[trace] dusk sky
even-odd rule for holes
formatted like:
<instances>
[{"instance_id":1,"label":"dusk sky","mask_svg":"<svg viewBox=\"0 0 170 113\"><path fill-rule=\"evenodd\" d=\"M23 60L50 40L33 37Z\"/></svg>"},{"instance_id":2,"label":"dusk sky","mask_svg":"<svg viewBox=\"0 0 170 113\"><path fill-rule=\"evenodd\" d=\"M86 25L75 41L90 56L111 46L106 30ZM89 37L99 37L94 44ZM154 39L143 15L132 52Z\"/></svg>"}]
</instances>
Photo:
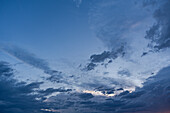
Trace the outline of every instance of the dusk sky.
<instances>
[{"instance_id":1,"label":"dusk sky","mask_svg":"<svg viewBox=\"0 0 170 113\"><path fill-rule=\"evenodd\" d=\"M170 0L0 0L0 113L170 113Z\"/></svg>"}]
</instances>

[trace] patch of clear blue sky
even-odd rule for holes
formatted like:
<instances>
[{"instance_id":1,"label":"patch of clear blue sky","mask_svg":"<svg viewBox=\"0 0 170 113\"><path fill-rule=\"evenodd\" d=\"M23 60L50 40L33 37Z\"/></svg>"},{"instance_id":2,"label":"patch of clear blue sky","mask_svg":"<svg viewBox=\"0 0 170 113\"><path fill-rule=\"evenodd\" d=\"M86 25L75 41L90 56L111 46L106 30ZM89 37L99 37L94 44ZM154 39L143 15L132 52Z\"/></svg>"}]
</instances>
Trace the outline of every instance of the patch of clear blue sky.
<instances>
[{"instance_id":1,"label":"patch of clear blue sky","mask_svg":"<svg viewBox=\"0 0 170 113\"><path fill-rule=\"evenodd\" d=\"M41 57L49 59L58 58L68 58L72 59L80 57L87 57L92 53L99 50L98 48L102 45L99 40L98 40L90 29L90 25L88 23L88 13L90 4L90 0L83 1L80 7L78 8L73 0L0 0L0 41L3 43L7 43L20 46L29 50Z\"/></svg>"}]
</instances>

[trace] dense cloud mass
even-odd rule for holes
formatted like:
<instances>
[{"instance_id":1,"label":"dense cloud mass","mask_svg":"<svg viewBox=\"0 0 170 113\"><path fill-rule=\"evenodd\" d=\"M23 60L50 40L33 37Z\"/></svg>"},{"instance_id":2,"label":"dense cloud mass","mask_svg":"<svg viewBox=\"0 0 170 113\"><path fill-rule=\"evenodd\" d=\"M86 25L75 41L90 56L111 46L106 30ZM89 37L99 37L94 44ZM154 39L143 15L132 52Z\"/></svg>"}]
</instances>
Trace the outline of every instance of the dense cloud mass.
<instances>
[{"instance_id":1,"label":"dense cloud mass","mask_svg":"<svg viewBox=\"0 0 170 113\"><path fill-rule=\"evenodd\" d=\"M49 101L53 101L54 103L52 104L55 104L55 102L60 102L64 106L59 106L62 108L67 107L66 109L60 110L64 113L70 113L71 111L74 113L80 113L78 112L87 113L92 111L95 113L106 113L104 112L113 113L133 113L131 112L138 113L169 113L170 109L170 98L169 96L170 92L169 87L170 89L170 67L167 67L161 70L160 70L156 76L149 78L147 82L145 82L143 87L141 88L137 88L136 91L135 91L131 93L128 91L123 92L118 95L114 97L94 96L90 94L77 94L63 95L59 95L49 98ZM66 101L63 104L62 101ZM102 89L106 92L107 90ZM122 89L117 89L120 90L124 90ZM113 92L116 90L112 90ZM59 97L63 96L63 98ZM69 109L70 111L66 110ZM101 87L100 90L102 90Z\"/></svg>"},{"instance_id":2,"label":"dense cloud mass","mask_svg":"<svg viewBox=\"0 0 170 113\"><path fill-rule=\"evenodd\" d=\"M114 97L110 97L94 96L89 93L72 93L64 94L62 93L58 95L49 98L44 104L43 100L47 99L42 97L50 94L54 92L67 92L72 90L70 89L57 89L49 88L45 90L38 90L38 94L34 93L41 83L42 82L32 83L30 84L20 83L13 79L13 74L11 69L8 63L4 62L0 62L0 70L1 68L0 75L1 77L0 82L1 86L0 91L1 91L0 96L0 109L2 113L20 113L24 112L29 113L33 113L50 112L47 110L53 110L53 112L58 112L60 111L64 113L77 113L81 112L83 113L92 111L95 113L106 113L104 112L113 113L129 113L133 112L140 113L138 112L145 113L167 113L170 109L170 96L169 98L170 90L170 67L167 67L159 71L157 75L148 79L148 81L144 83L144 88L138 88L135 92L131 93L127 91L120 94ZM40 100L36 100L36 98L41 98ZM122 89L116 89L119 90L124 90ZM47 111L42 111L45 110Z\"/></svg>"}]
</instances>

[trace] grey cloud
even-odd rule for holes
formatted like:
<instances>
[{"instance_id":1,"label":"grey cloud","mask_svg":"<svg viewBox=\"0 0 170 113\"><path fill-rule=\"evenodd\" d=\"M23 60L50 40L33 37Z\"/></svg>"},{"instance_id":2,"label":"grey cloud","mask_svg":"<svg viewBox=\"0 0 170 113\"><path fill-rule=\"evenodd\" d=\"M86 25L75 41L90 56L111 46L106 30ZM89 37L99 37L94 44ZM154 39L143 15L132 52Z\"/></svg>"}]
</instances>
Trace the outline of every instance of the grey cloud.
<instances>
[{"instance_id":1,"label":"grey cloud","mask_svg":"<svg viewBox=\"0 0 170 113\"><path fill-rule=\"evenodd\" d=\"M61 88L55 89L53 88L49 88L45 90L41 90L37 92L40 93L42 95L46 96L51 94L55 92L69 92L73 90L71 89L67 89Z\"/></svg>"},{"instance_id":2,"label":"grey cloud","mask_svg":"<svg viewBox=\"0 0 170 113\"><path fill-rule=\"evenodd\" d=\"M95 63L99 63L102 62L107 59L113 59L117 58L119 54L123 56L125 54L123 50L124 50L124 46L121 46L120 48L115 51L104 51L103 53L99 54L95 54L90 56L90 58L91 62Z\"/></svg>"},{"instance_id":3,"label":"grey cloud","mask_svg":"<svg viewBox=\"0 0 170 113\"><path fill-rule=\"evenodd\" d=\"M122 97L125 98L131 99L139 97L145 93L144 91L138 91L140 92L135 92L131 94L128 94L125 96Z\"/></svg>"},{"instance_id":4,"label":"grey cloud","mask_svg":"<svg viewBox=\"0 0 170 113\"><path fill-rule=\"evenodd\" d=\"M52 76L46 78L48 79L45 80L48 80L54 83L61 83L62 82L61 78L62 80L63 76L62 77L63 73L62 72L53 70L48 70L44 72Z\"/></svg>"},{"instance_id":5,"label":"grey cloud","mask_svg":"<svg viewBox=\"0 0 170 113\"><path fill-rule=\"evenodd\" d=\"M125 91L121 93L117 96L124 96L125 94L125 96L130 93L129 91Z\"/></svg>"},{"instance_id":6,"label":"grey cloud","mask_svg":"<svg viewBox=\"0 0 170 113\"><path fill-rule=\"evenodd\" d=\"M170 17L170 1L168 0L164 0L166 1L160 1L157 3L161 4L159 8L154 12L153 16L156 20L156 23L145 33L147 33L145 37L146 38L151 40L152 41L150 45L151 45L156 49L161 50L159 49L169 48L170 46L170 21L169 23ZM156 43L156 45L152 44L155 43Z\"/></svg>"},{"instance_id":7,"label":"grey cloud","mask_svg":"<svg viewBox=\"0 0 170 113\"><path fill-rule=\"evenodd\" d=\"M118 101L114 100L115 101L112 101L101 103L97 105L97 109L98 109L104 112L116 112L117 107L119 107L124 105L126 104L122 101Z\"/></svg>"},{"instance_id":8,"label":"grey cloud","mask_svg":"<svg viewBox=\"0 0 170 113\"><path fill-rule=\"evenodd\" d=\"M126 76L130 76L132 74L128 71L130 70L125 69L123 70L118 71L118 75L119 74L123 76L125 75Z\"/></svg>"},{"instance_id":9,"label":"grey cloud","mask_svg":"<svg viewBox=\"0 0 170 113\"><path fill-rule=\"evenodd\" d=\"M98 65L96 64L95 64L91 62L92 63L88 63L87 65L83 70L87 71L94 70L94 68Z\"/></svg>"},{"instance_id":10,"label":"grey cloud","mask_svg":"<svg viewBox=\"0 0 170 113\"><path fill-rule=\"evenodd\" d=\"M92 94L88 93L84 93L77 95L82 99L90 99L94 97Z\"/></svg>"},{"instance_id":11,"label":"grey cloud","mask_svg":"<svg viewBox=\"0 0 170 113\"><path fill-rule=\"evenodd\" d=\"M24 83L19 83L14 79L13 78L8 76L3 77L1 76L9 74L11 75L13 73L9 66L9 64L4 62L0 62L0 87L0 102L3 104L0 104L0 112L3 113L24 113L22 112L29 113L44 113L39 109L43 108L44 104L39 101L35 100L35 99L37 96L30 93L33 93L33 89L38 88L41 83L32 83L27 85Z\"/></svg>"},{"instance_id":12,"label":"grey cloud","mask_svg":"<svg viewBox=\"0 0 170 113\"><path fill-rule=\"evenodd\" d=\"M54 70L50 68L48 62L45 60L37 57L32 53L31 53L26 50L16 46L14 46L5 45L0 48L1 49L11 55L25 63L35 68L36 68L40 69L44 71L44 73L51 75L51 76L46 79L47 80L51 81L52 82L58 82L56 83L66 82L63 79L63 73L59 71Z\"/></svg>"},{"instance_id":13,"label":"grey cloud","mask_svg":"<svg viewBox=\"0 0 170 113\"><path fill-rule=\"evenodd\" d=\"M140 4L136 4L136 1L137 0L129 0L128 2L124 2L124 0L118 0L120 1L113 0L109 0L105 1L105 0L98 1L96 0L94 7L91 8L89 15L89 20L92 27L92 28L96 34L97 37L110 49L114 49L114 51L122 46L125 46L125 49L129 46L132 40L133 40L131 35L130 38L128 35L134 32L136 30L132 30L134 25L138 25L137 24L148 16L148 12L147 11L142 9L142 4L141 6L142 1L137 1Z\"/></svg>"},{"instance_id":14,"label":"grey cloud","mask_svg":"<svg viewBox=\"0 0 170 113\"><path fill-rule=\"evenodd\" d=\"M3 113L24 113L22 112L29 113L48 113L51 111L44 111L41 109L59 109L60 107L58 106L59 102L56 103L58 107L54 106L53 107L54 103L48 103L43 101L47 99L45 96L47 96L55 92L66 93L72 91L72 89L58 88L59 89L50 88L43 90L40 89L40 85L44 83L42 82L34 82L27 84L24 82L19 82L15 79L13 78L15 74L14 73L10 66L11 65L6 62L2 62L1 60L0 65L0 107L0 112ZM64 104L63 108L67 108L74 104L71 102L67 101L66 104ZM9 77L8 75L9 73Z\"/></svg>"},{"instance_id":15,"label":"grey cloud","mask_svg":"<svg viewBox=\"0 0 170 113\"><path fill-rule=\"evenodd\" d=\"M170 67L167 67L159 71L157 75L153 77L151 77L145 82L143 87L142 88L138 88L135 92L131 93L129 93L122 95L122 99L125 98L126 98L126 101L129 101L129 104L125 104L127 105L121 108L123 109L125 107L129 113L133 111L138 113L138 109L139 111L140 109L141 113L159 113L166 112L170 110L170 104L169 99L170 99L168 95L169 95L170 91L169 92L168 88L170 85L170 75L169 77L170 71ZM134 105L135 101L137 103L135 104L141 103L139 107L143 107L141 109L137 107L132 107L135 109L129 109L129 106ZM120 95L121 97L121 94ZM131 100L132 99L134 100Z\"/></svg>"},{"instance_id":16,"label":"grey cloud","mask_svg":"<svg viewBox=\"0 0 170 113\"><path fill-rule=\"evenodd\" d=\"M170 98L169 93L170 95L170 75L169 77L170 71L170 67L167 67L159 71L157 75L153 77L151 77L144 83L142 88L136 88L136 91L135 91L131 93L129 91L125 91L118 95L112 98L113 97L95 96L90 94L84 93L72 93L65 95L56 96L52 97L54 101L56 104L60 103L60 105L59 109L63 109L67 110L64 112L68 113L68 109L72 109L74 111L70 112L69 110L69 113L74 113L85 112L89 112L106 113L104 112L111 113L157 113L168 112L170 109L170 101L169 103ZM117 90L122 90L123 92L123 89L106 88L105 86L101 86L96 89L93 90L100 91L108 91L112 89L112 91ZM62 98L59 97L62 96Z\"/></svg>"},{"instance_id":17,"label":"grey cloud","mask_svg":"<svg viewBox=\"0 0 170 113\"><path fill-rule=\"evenodd\" d=\"M1 49L6 52L20 60L24 62L25 63L37 68L44 70L50 70L50 69L47 62L44 60L37 57L33 54L24 49L21 48L16 46L8 46L6 45L1 48Z\"/></svg>"},{"instance_id":18,"label":"grey cloud","mask_svg":"<svg viewBox=\"0 0 170 113\"><path fill-rule=\"evenodd\" d=\"M117 57L122 56L122 58L125 54L124 50L124 46L121 46L121 47L115 50L109 51L105 51L100 54L94 54L90 56L90 64L89 62L85 68L86 71L94 70L95 68L96 66L97 68L98 63L101 63L101 65L105 65L105 68L109 63L113 62L111 61L117 58ZM110 60L105 64L102 63L106 60Z\"/></svg>"},{"instance_id":19,"label":"grey cloud","mask_svg":"<svg viewBox=\"0 0 170 113\"><path fill-rule=\"evenodd\" d=\"M95 90L100 91L104 94L114 94L115 88L113 87L104 86L100 86L100 87L95 88Z\"/></svg>"},{"instance_id":20,"label":"grey cloud","mask_svg":"<svg viewBox=\"0 0 170 113\"><path fill-rule=\"evenodd\" d=\"M6 62L0 61L0 65L1 69L0 67L0 73L1 77L5 76L6 77L11 77L13 75L12 71L14 70L10 68L8 63Z\"/></svg>"}]
</instances>

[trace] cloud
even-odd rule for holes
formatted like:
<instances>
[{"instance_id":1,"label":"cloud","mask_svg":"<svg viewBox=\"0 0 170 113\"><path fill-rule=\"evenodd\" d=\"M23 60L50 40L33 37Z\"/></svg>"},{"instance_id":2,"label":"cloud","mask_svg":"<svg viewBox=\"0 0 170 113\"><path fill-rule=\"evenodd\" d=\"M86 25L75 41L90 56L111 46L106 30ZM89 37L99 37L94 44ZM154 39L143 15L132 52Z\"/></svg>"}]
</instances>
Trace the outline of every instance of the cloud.
<instances>
[{"instance_id":1,"label":"cloud","mask_svg":"<svg viewBox=\"0 0 170 113\"><path fill-rule=\"evenodd\" d=\"M62 72L53 70L49 70L45 71L45 73L51 75L51 76L46 78L46 80L48 80L54 83L59 83L64 82L60 79L62 79L64 74Z\"/></svg>"},{"instance_id":2,"label":"cloud","mask_svg":"<svg viewBox=\"0 0 170 113\"><path fill-rule=\"evenodd\" d=\"M91 62L92 63L89 63L85 66L83 70L87 71L94 70L94 69L97 65Z\"/></svg>"},{"instance_id":3,"label":"cloud","mask_svg":"<svg viewBox=\"0 0 170 113\"><path fill-rule=\"evenodd\" d=\"M82 0L73 0L76 4L77 7L81 7L80 6L82 2Z\"/></svg>"},{"instance_id":4,"label":"cloud","mask_svg":"<svg viewBox=\"0 0 170 113\"><path fill-rule=\"evenodd\" d=\"M84 69L87 71L94 70L98 63L101 63L101 65L105 65L105 68L109 63L113 62L111 61L119 57L120 56L124 56L125 54L124 50L124 46L121 46L120 48L114 51L105 51L100 54L94 54L90 56L90 63L87 64ZM106 61L107 60L109 61L105 64L102 62Z\"/></svg>"},{"instance_id":5,"label":"cloud","mask_svg":"<svg viewBox=\"0 0 170 113\"><path fill-rule=\"evenodd\" d=\"M169 80L170 82L170 76L169 78L170 71L170 67L166 67L166 68L161 69L156 76L149 78L147 82L144 83L144 87L139 89L135 92L129 95L133 96L136 93L140 94L140 96L136 98L137 99L133 101L140 102L141 102L145 104L146 105L142 108L146 110L147 110L148 113L159 113L166 112L170 111L170 103L169 101L170 97L168 96L170 92L168 89L168 88L170 85ZM146 92L144 93L139 93L141 92Z\"/></svg>"},{"instance_id":6,"label":"cloud","mask_svg":"<svg viewBox=\"0 0 170 113\"><path fill-rule=\"evenodd\" d=\"M103 53L99 54L95 54L90 56L91 63L92 62L94 63L103 62L107 59L116 59L120 53L122 56L126 53L123 52L124 46L121 46L120 48L115 51L110 51L112 52L108 51L104 51Z\"/></svg>"},{"instance_id":7,"label":"cloud","mask_svg":"<svg viewBox=\"0 0 170 113\"><path fill-rule=\"evenodd\" d=\"M166 1L160 1L158 2L160 6L155 11L153 15L154 19L155 17L156 23L145 33L147 33L145 37L146 38L151 40L151 44L153 48L160 50L160 49L169 48L170 46L170 21L169 23L170 17L170 9L169 4L170 6L170 1L168 0L164 0Z\"/></svg>"},{"instance_id":8,"label":"cloud","mask_svg":"<svg viewBox=\"0 0 170 113\"><path fill-rule=\"evenodd\" d=\"M36 83L26 84L21 82L21 83L16 81L11 75L13 75L12 69L10 68L8 63L4 62L0 62L0 87L1 85L0 90L0 112L5 113L24 113L22 112L29 113L38 113L36 112L42 113L40 109L45 105L39 101L38 101L34 99L38 96L30 93L34 93L34 89L37 88L39 88L39 85L42 83ZM9 73L9 77L8 75Z\"/></svg>"},{"instance_id":9,"label":"cloud","mask_svg":"<svg viewBox=\"0 0 170 113\"><path fill-rule=\"evenodd\" d=\"M90 99L94 97L91 93L80 93L78 96L82 99Z\"/></svg>"},{"instance_id":10,"label":"cloud","mask_svg":"<svg viewBox=\"0 0 170 113\"><path fill-rule=\"evenodd\" d=\"M63 72L52 70L49 66L48 62L40 58L25 50L15 46L7 46L3 47L3 51L4 51L25 63L42 70L51 77L46 77L46 80L56 83L62 83L71 84L71 88L74 84L77 89L77 92L72 92L72 89L58 88L51 88L40 90L39 87L43 82L36 82L28 84L22 82L18 82L12 78L13 74L12 69L10 68L8 63L0 62L0 76L1 74L0 83L1 85L0 92L0 110L5 113L21 113L25 111L27 113L46 112L53 111L65 113L85 113L89 112L96 113L114 113L112 112L119 113L155 113L168 112L170 109L169 97L170 91L170 75L170 67L162 68L169 65L169 51L147 52L152 49L147 47L149 41L149 44L158 49L169 48L169 25L166 19L170 19L168 13L163 13L170 8L166 6L170 2L161 6L155 11L154 16L157 22L147 31L145 39L144 37L145 33L140 33L146 30L144 26L151 22L150 19L145 18L152 13L140 8L156 4L156 3L151 0L141 5L130 0L129 2L108 0L108 3L104 0L97 3L90 13L91 22L94 30L99 39L101 39L108 48L109 49L97 54L91 55L89 63L85 66L86 70L80 73L76 69L77 79L75 80L74 76L69 77L70 82ZM60 93L47 99L45 96L51 95L56 92ZM109 97L108 94L117 94L113 97ZM84 91L84 89L89 90L88 93ZM133 93L134 87L136 89ZM99 93L98 96L94 94ZM151 77L153 75L157 76ZM146 82L142 84L145 80Z\"/></svg>"},{"instance_id":11,"label":"cloud","mask_svg":"<svg viewBox=\"0 0 170 113\"><path fill-rule=\"evenodd\" d=\"M48 89L37 91L41 94L39 95L47 96L55 92L67 92L72 91L72 89L68 89L60 88L56 89L52 88L46 88Z\"/></svg>"},{"instance_id":12,"label":"cloud","mask_svg":"<svg viewBox=\"0 0 170 113\"><path fill-rule=\"evenodd\" d=\"M24 113L22 112L29 113L47 113L51 110L53 112L57 112L57 109L49 103L48 103L44 101L48 98L45 96L48 96L54 93L65 93L73 91L71 90L73 89L58 88L56 89L54 88L40 89L40 85L41 85L45 82L33 82L28 84L24 82L19 82L15 79L14 78L15 74L14 74L13 70L10 65L6 62L1 61L0 64L0 106L0 112L5 113Z\"/></svg>"},{"instance_id":13,"label":"cloud","mask_svg":"<svg viewBox=\"0 0 170 113\"><path fill-rule=\"evenodd\" d=\"M0 49L12 56L26 64L27 64L33 67L41 70L45 73L51 76L46 79L47 80L48 80L52 82L56 81L60 82L64 82L64 80L60 80L63 78L63 73L59 71L54 70L50 68L48 62L46 60L36 57L35 54L31 53L28 51L17 46L11 45L3 45Z\"/></svg>"},{"instance_id":14,"label":"cloud","mask_svg":"<svg viewBox=\"0 0 170 113\"><path fill-rule=\"evenodd\" d=\"M44 60L37 57L32 53L31 53L26 50L16 46L14 46L10 45L12 46L6 45L2 47L1 48L1 49L11 55L25 63L30 65L39 69L46 70L50 70L49 66L48 66L49 64Z\"/></svg>"},{"instance_id":15,"label":"cloud","mask_svg":"<svg viewBox=\"0 0 170 113\"><path fill-rule=\"evenodd\" d=\"M139 97L145 93L144 91L138 91L140 92L135 92L131 94L124 96L122 97L125 98L131 99Z\"/></svg>"},{"instance_id":16,"label":"cloud","mask_svg":"<svg viewBox=\"0 0 170 113\"><path fill-rule=\"evenodd\" d=\"M95 6L93 7L92 7L89 13L89 18L90 24L96 35L106 46L107 47L112 50L116 50L122 46L126 47L125 48L125 49L130 47L128 46L131 46L132 41L134 41L134 38L136 38L140 39L140 35L145 27L145 25L149 24L149 22L147 22L151 19L150 12L146 11L143 7L142 2L140 1L129 0L129 2L125 2L122 0L117 1L115 0L107 0L107 2L104 0L100 0L102 1L96 1L93 5ZM140 33L136 36L135 36L135 32L136 32ZM142 23L143 25L140 24Z\"/></svg>"},{"instance_id":17,"label":"cloud","mask_svg":"<svg viewBox=\"0 0 170 113\"><path fill-rule=\"evenodd\" d=\"M123 70L118 71L118 74L122 76L130 76L132 74L128 71L130 70L125 69Z\"/></svg>"},{"instance_id":18,"label":"cloud","mask_svg":"<svg viewBox=\"0 0 170 113\"><path fill-rule=\"evenodd\" d=\"M59 102L63 113L79 113L80 111L83 113L93 112L102 113L106 113L104 112L111 113L139 113L160 113L169 112L170 110L170 101L169 103L170 98L169 93L170 95L170 75L169 77L170 71L170 67L166 67L166 68L161 69L156 76L152 77L151 77L145 82L143 87L141 88L137 88L136 91L130 93L129 91L125 91L118 95L114 97L112 97L98 96L86 93L78 93L62 94L49 98L49 100L50 100L57 104ZM98 89L101 90L105 91L106 90L102 87Z\"/></svg>"},{"instance_id":19,"label":"cloud","mask_svg":"<svg viewBox=\"0 0 170 113\"><path fill-rule=\"evenodd\" d=\"M13 76L13 72L12 74L13 69L10 68L8 63L6 62L0 61L0 65L1 69L0 67L0 73L1 77L9 77Z\"/></svg>"},{"instance_id":20,"label":"cloud","mask_svg":"<svg viewBox=\"0 0 170 113\"><path fill-rule=\"evenodd\" d=\"M143 87L142 83L145 82L148 77L156 75L157 72L164 67L168 66L170 64L170 60L169 53L170 49L165 49L167 50L157 52L152 49L147 45L151 45L152 41L147 39L146 36L152 37L151 34L155 34L156 32L154 29L160 28L155 22L157 23L153 15L156 11L164 2L157 0L140 0L142 1L134 0L129 0L128 2L124 2L124 0L120 0L118 1L114 0L110 0L104 1L106 0L97 1L92 3L89 12L89 22L92 29L98 38L104 43L107 48L99 53L93 53L90 57L88 62L84 64L81 64L81 68L86 75L86 80L90 83L85 83L82 79L84 87L88 87L87 84L92 87L97 87L104 83L107 87L110 85L120 87L124 89L133 89L136 87ZM147 31L151 25L154 25L152 31Z\"/></svg>"}]
</instances>

